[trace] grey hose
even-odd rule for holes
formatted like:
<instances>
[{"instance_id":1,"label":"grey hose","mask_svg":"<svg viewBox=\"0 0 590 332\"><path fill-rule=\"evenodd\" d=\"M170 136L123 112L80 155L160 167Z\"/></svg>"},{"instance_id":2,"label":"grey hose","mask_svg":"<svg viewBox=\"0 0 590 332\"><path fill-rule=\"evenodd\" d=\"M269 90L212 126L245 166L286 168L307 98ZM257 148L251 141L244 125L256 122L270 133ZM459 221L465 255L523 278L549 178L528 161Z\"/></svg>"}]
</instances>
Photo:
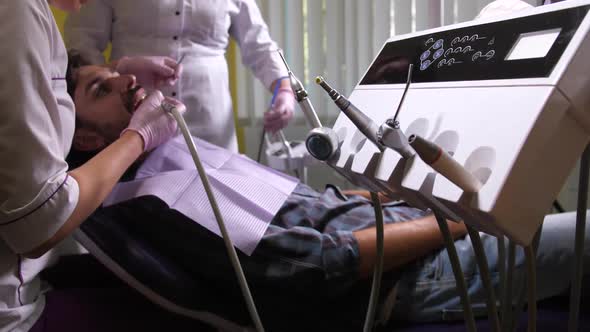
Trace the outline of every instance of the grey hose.
<instances>
[{"instance_id":1,"label":"grey hose","mask_svg":"<svg viewBox=\"0 0 590 332\"><path fill-rule=\"evenodd\" d=\"M378 194L374 192L370 192L375 212L376 220L376 237L377 259L374 269L372 285L368 307L363 331L368 332L372 331L375 317L376 308L378 303L382 272L383 272L383 261L384 239L384 224L381 203Z\"/></svg>"},{"instance_id":2,"label":"grey hose","mask_svg":"<svg viewBox=\"0 0 590 332\"><path fill-rule=\"evenodd\" d=\"M254 323L257 331L263 332L264 330L256 308L244 274L235 250L232 244L224 223L215 198L210 186L207 176L199 158L194 141L182 116L176 108L173 107L169 110L172 114L177 122L192 156L215 216L225 244L230 260L235 272L252 320Z\"/></svg>"},{"instance_id":3,"label":"grey hose","mask_svg":"<svg viewBox=\"0 0 590 332\"><path fill-rule=\"evenodd\" d=\"M536 293L536 287L532 288L528 288L525 283L530 283L529 275L528 277L530 267L527 265L527 278L525 279L523 287L518 295L517 303L512 314L512 325L510 331L515 331L517 327L518 321L523 310L527 294L530 296L531 294L526 292L529 290L534 290ZM537 252L540 241L543 225L541 224L533 239L531 247L533 256L533 258L536 252ZM529 259L526 257L532 253L527 253L525 248L525 259ZM535 298L535 306L534 310L536 311L536 295ZM536 275L535 278L535 284L536 282ZM525 264L528 264L526 261ZM536 271L533 272L536 273Z\"/></svg>"},{"instance_id":4,"label":"grey hose","mask_svg":"<svg viewBox=\"0 0 590 332\"><path fill-rule=\"evenodd\" d=\"M465 321L466 327L469 332L476 332L476 327L474 317L468 293L465 279L459 261L454 242L447 224L445 218L435 212L434 214L442 234L452 267L461 301L465 315Z\"/></svg>"},{"instance_id":5,"label":"grey hose","mask_svg":"<svg viewBox=\"0 0 590 332\"><path fill-rule=\"evenodd\" d=\"M516 246L513 241L509 240L508 251L508 257L506 279L504 290L502 302L502 312L501 316L502 322L502 332L508 332L512 330L512 321L513 301L512 296L514 280L515 260L516 250Z\"/></svg>"},{"instance_id":6,"label":"grey hose","mask_svg":"<svg viewBox=\"0 0 590 332\"><path fill-rule=\"evenodd\" d=\"M487 300L488 319L490 320L491 330L495 332L500 332L500 323L497 310L495 292L491 280L489 268L480 236L478 232L471 227L472 226L466 225L472 243L484 288L486 290Z\"/></svg>"},{"instance_id":7,"label":"grey hose","mask_svg":"<svg viewBox=\"0 0 590 332\"><path fill-rule=\"evenodd\" d=\"M536 330L537 311L536 300L536 284L535 251L531 245L525 247L525 253L527 269L527 283L528 305L528 327L527 332L535 332Z\"/></svg>"},{"instance_id":8,"label":"grey hose","mask_svg":"<svg viewBox=\"0 0 590 332\"><path fill-rule=\"evenodd\" d=\"M503 234L497 237L498 260L499 282L499 295L498 299L499 303L498 304L499 308L502 308L503 303L501 300L503 295L505 291L506 283L506 253L505 240Z\"/></svg>"},{"instance_id":9,"label":"grey hose","mask_svg":"<svg viewBox=\"0 0 590 332\"><path fill-rule=\"evenodd\" d=\"M590 161L590 145L587 146L582 155L580 167L576 221L575 246L575 255L574 272L571 289L570 298L570 312L568 326L568 332L576 332L578 328L578 323L580 302L581 290L583 275L583 264L584 242L586 222L588 190L588 184Z\"/></svg>"}]
</instances>

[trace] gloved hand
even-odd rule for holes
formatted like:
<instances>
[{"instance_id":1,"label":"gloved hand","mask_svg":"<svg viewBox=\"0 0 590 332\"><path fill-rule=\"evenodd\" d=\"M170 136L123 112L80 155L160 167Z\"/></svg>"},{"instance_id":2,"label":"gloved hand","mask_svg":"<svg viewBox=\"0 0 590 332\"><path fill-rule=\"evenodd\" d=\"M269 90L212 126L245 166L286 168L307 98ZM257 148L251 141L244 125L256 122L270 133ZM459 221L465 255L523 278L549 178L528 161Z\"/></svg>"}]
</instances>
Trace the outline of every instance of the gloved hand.
<instances>
[{"instance_id":1,"label":"gloved hand","mask_svg":"<svg viewBox=\"0 0 590 332\"><path fill-rule=\"evenodd\" d=\"M271 133L274 133L287 126L288 122L292 119L295 106L295 99L292 90L288 88L280 88L278 91L273 104L270 110L264 114L264 126L265 130Z\"/></svg>"},{"instance_id":2,"label":"gloved hand","mask_svg":"<svg viewBox=\"0 0 590 332\"><path fill-rule=\"evenodd\" d=\"M163 56L135 56L133 57L124 57L119 60L115 68L116 71L121 74L130 74L136 76L138 84L150 89L156 89L164 85L174 85L180 76L183 67L171 58Z\"/></svg>"},{"instance_id":3,"label":"gloved hand","mask_svg":"<svg viewBox=\"0 0 590 332\"><path fill-rule=\"evenodd\" d=\"M154 91L146 98L134 113L127 128L122 133L128 130L136 131L142 137L144 144L144 151L149 151L153 149L166 141L176 133L177 127L176 121L172 115L163 110L162 103L171 103L179 110L181 114L185 112L187 107L178 100L171 98L165 98L160 91Z\"/></svg>"}]
</instances>

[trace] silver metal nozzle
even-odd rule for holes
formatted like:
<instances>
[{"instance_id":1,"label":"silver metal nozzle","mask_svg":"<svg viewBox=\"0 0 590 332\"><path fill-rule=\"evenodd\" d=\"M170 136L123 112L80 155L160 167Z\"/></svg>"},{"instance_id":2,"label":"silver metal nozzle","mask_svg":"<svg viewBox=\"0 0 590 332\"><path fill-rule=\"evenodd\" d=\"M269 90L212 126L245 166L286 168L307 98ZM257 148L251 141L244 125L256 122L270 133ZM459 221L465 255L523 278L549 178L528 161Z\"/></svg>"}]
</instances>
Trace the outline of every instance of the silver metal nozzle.
<instances>
[{"instance_id":1,"label":"silver metal nozzle","mask_svg":"<svg viewBox=\"0 0 590 332\"><path fill-rule=\"evenodd\" d=\"M308 94L302 83L296 77L291 70L288 64L281 51L282 50L277 50L288 72L291 88L294 94L295 98L301 109L307 121L310 128L318 128L322 126L318 116L312 104L308 97Z\"/></svg>"},{"instance_id":2,"label":"silver metal nozzle","mask_svg":"<svg viewBox=\"0 0 590 332\"><path fill-rule=\"evenodd\" d=\"M412 76L413 64L409 64L406 85L403 93L393 118L393 122L396 122L400 111L406 96L408 90L411 83Z\"/></svg>"},{"instance_id":3,"label":"silver metal nozzle","mask_svg":"<svg viewBox=\"0 0 590 332\"><path fill-rule=\"evenodd\" d=\"M404 159L408 159L412 157L415 153L412 147L408 144L408 139L400 128L397 122L392 125L387 122L381 125L379 128L377 135L379 143L386 147L394 150L400 154Z\"/></svg>"},{"instance_id":4,"label":"silver metal nozzle","mask_svg":"<svg viewBox=\"0 0 590 332\"><path fill-rule=\"evenodd\" d=\"M323 77L319 76L317 76L315 80L317 84L321 86L328 94L332 99L332 100L337 101L341 96L341 94L339 93L330 86L328 84L324 79Z\"/></svg>"},{"instance_id":5,"label":"silver metal nozzle","mask_svg":"<svg viewBox=\"0 0 590 332\"><path fill-rule=\"evenodd\" d=\"M329 86L321 76L317 76L316 79L316 83L320 85L330 96L334 102L340 109L353 123L362 133L382 151L385 148L379 143L377 135L379 128L376 123L361 111L346 98Z\"/></svg>"}]
</instances>

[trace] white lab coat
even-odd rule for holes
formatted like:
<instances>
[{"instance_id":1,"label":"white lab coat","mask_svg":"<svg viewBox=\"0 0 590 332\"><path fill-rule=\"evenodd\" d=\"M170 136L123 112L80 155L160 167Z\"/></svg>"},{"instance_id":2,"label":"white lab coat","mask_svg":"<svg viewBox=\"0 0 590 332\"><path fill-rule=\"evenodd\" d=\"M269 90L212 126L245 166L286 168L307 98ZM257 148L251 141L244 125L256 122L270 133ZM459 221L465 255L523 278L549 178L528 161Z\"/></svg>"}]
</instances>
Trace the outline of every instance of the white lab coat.
<instances>
[{"instance_id":1,"label":"white lab coat","mask_svg":"<svg viewBox=\"0 0 590 332\"><path fill-rule=\"evenodd\" d=\"M182 76L174 87L162 89L165 95L178 98L188 106L185 118L193 135L233 151L237 151L237 145L225 54L231 35L239 44L243 63L248 66L267 88L278 78L287 74L259 10L254 0L92 0L77 14L71 15L66 22L66 44L69 50L75 49L94 63L100 63L104 61L101 53L112 40L112 59L135 55L166 55L178 60L184 55Z\"/></svg>"},{"instance_id":2,"label":"white lab coat","mask_svg":"<svg viewBox=\"0 0 590 332\"><path fill-rule=\"evenodd\" d=\"M43 310L44 302L38 273L53 261L56 256L54 249L37 260L24 259L18 254L30 251L48 240L65 222L78 202L78 186L75 180L66 174L67 166L65 158L71 146L74 130L74 105L67 92L65 78L67 62L66 50L46 0L0 1L0 52L2 60L0 66L0 325L0 331L28 331Z\"/></svg>"}]
</instances>

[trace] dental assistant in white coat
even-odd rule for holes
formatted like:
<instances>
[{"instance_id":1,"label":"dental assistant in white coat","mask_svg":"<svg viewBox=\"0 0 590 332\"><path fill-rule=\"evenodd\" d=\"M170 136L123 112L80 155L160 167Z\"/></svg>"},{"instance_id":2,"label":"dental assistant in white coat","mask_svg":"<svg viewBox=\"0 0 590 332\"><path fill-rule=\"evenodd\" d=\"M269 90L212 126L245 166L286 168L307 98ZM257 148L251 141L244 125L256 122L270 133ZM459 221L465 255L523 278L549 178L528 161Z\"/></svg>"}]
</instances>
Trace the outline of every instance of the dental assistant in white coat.
<instances>
[{"instance_id":1,"label":"dental assistant in white coat","mask_svg":"<svg viewBox=\"0 0 590 332\"><path fill-rule=\"evenodd\" d=\"M62 243L102 202L124 172L142 153L164 142L176 132L176 123L161 109L160 104L165 99L158 90L147 96L139 88L133 98L118 95L116 102L123 103L134 99L133 109L116 116L127 120L128 125L123 133L113 138L109 147L87 163L70 171L65 160L72 144L77 116L66 86L67 56L65 47L49 6L54 5L65 10L77 10L85 0L0 0L0 52L2 59L0 68L0 331L28 331L43 313L45 305L44 292L39 272L56 261ZM157 64L143 61L139 75L156 77L161 69L172 75L161 77L163 81L174 82L174 71ZM129 85L135 85L135 76L127 75ZM89 92L96 91L100 82L88 87Z\"/></svg>"},{"instance_id":2,"label":"dental assistant in white coat","mask_svg":"<svg viewBox=\"0 0 590 332\"><path fill-rule=\"evenodd\" d=\"M119 59L127 56L155 54L178 60L182 58L183 72L176 84L162 89L163 94L180 99L187 107L185 118L193 134L210 142L233 151L237 151L236 133L228 80L228 70L225 54L232 36L240 47L242 61L269 90L276 93L271 111L265 113L264 124L267 131L274 132L286 126L292 117L295 103L288 79L281 79L288 74L277 52L277 46L270 36L266 25L254 0L95 0L78 13L69 17L66 23L65 39L68 50L75 50L94 63L104 63L102 51L112 42L111 59Z\"/></svg>"}]
</instances>

